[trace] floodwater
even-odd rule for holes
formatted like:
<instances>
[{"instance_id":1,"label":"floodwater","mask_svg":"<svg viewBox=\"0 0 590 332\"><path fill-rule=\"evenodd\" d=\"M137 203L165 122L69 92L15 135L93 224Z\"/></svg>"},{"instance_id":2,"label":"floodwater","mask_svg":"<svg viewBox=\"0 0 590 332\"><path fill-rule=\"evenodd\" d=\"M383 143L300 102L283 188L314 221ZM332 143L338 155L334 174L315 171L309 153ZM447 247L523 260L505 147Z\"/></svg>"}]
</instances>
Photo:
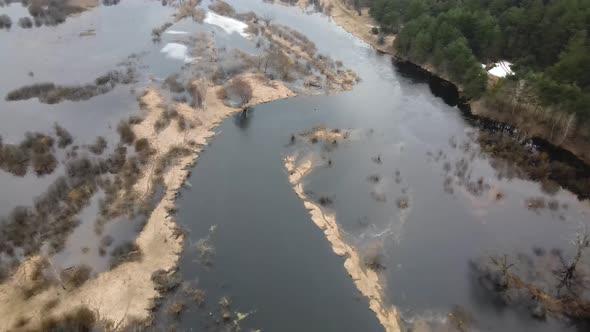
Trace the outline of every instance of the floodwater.
<instances>
[{"instance_id":1,"label":"floodwater","mask_svg":"<svg viewBox=\"0 0 590 332\"><path fill-rule=\"evenodd\" d=\"M481 155L473 134L478 131L449 100L454 100L440 86L429 84L410 71L398 69L389 56L379 54L323 16L305 10L255 1L229 1L239 12L252 11L306 34L322 52L352 69L364 80L351 91L327 96L303 96L257 105L247 117L230 117L217 128L218 134L200 156L178 200L177 220L187 236L179 270L186 287L200 288L207 294L204 309L190 304L180 318L169 317L163 309L157 312L155 325L173 325L182 330L220 329L216 321L221 297L231 298L231 311L248 314L238 325L265 331L378 331L383 330L343 267L343 258L336 256L292 189L282 159L293 151L314 153L319 163L304 183L313 198L328 196L347 240L362 253L377 245L383 256L383 276L387 301L397 306L405 321L444 321L453 308L461 307L475 319L474 329L486 331L549 331L574 329L554 320L534 321L527 312L496 306L477 287L469 262L487 260L490 255L510 255L525 270L542 258L533 252L559 250L571 255L570 241L580 224L588 221L588 205L563 189L549 198L536 182L498 177L490 159ZM100 7L67 20L63 25L25 30L14 25L10 32L0 31L0 44L12 46L0 53L0 64L7 79L0 80L0 97L18 87L36 82L54 82L58 84L87 84L108 71L133 66L139 73L135 82L86 101L45 105L34 99L15 102L0 101L0 133L6 142L18 142L26 131L50 131L55 121L70 131L79 145L89 144L101 134L114 143L116 123L137 111L135 90L162 82L164 78L183 69L183 60L168 59L161 49L168 43L187 43L190 35L199 32L213 33L217 46L256 52L253 42L235 33L228 35L221 27L182 20L169 28L186 34L163 34L161 43L153 44L150 34L153 28L171 20L172 10L156 1L128 0L116 6ZM108 267L108 259L96 254L99 240L93 230L95 201L80 214L82 226L69 237L67 247L56 259L63 267L83 261L100 271ZM16 205L30 204L63 169L51 175L39 178L31 174L21 179L1 172L0 191L0 211L4 216ZM332 149L302 144L289 145L291 135L318 126L352 130L352 138ZM135 235L139 221L123 224L117 220L108 229L119 245ZM472 182L482 177L485 189L475 194L453 177L458 166L466 165ZM525 200L541 196L558 201L558 209L529 210ZM0 9L9 10L13 20L25 12L17 3ZM167 296L162 307L183 297L180 290ZM503 192L502 200L490 199L489 192ZM408 208L399 208L399 198L408 199ZM95 30L96 36L79 36L87 30ZM373 175L380 177L377 183L366 180ZM90 247L88 256L81 253L84 245Z\"/></svg>"}]
</instances>

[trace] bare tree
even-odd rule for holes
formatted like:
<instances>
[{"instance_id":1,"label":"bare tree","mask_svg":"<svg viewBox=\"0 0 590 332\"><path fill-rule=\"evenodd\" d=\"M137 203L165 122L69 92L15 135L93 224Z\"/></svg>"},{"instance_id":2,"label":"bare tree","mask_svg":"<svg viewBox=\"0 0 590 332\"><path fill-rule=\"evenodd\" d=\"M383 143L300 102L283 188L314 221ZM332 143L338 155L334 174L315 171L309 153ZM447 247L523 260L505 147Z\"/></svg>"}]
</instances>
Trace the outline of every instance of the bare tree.
<instances>
[{"instance_id":1,"label":"bare tree","mask_svg":"<svg viewBox=\"0 0 590 332\"><path fill-rule=\"evenodd\" d=\"M242 78L236 78L230 83L229 88L232 92L239 96L240 99L243 106L247 105L250 100L252 99L253 95L253 90L249 82Z\"/></svg>"},{"instance_id":2,"label":"bare tree","mask_svg":"<svg viewBox=\"0 0 590 332\"><path fill-rule=\"evenodd\" d=\"M559 146L562 144L567 137L569 133L570 129L575 122L575 114L572 113L568 118L567 122L566 123L566 127L563 134L562 138L558 145Z\"/></svg>"},{"instance_id":3,"label":"bare tree","mask_svg":"<svg viewBox=\"0 0 590 332\"><path fill-rule=\"evenodd\" d=\"M192 103L194 107L200 109L204 109L206 105L206 97L208 85L207 81L204 79L199 79L192 82L189 87L189 90L193 99Z\"/></svg>"},{"instance_id":4,"label":"bare tree","mask_svg":"<svg viewBox=\"0 0 590 332\"><path fill-rule=\"evenodd\" d=\"M273 17L270 13L266 13L262 18L263 21L266 27L269 27L273 19Z\"/></svg>"},{"instance_id":5,"label":"bare tree","mask_svg":"<svg viewBox=\"0 0 590 332\"><path fill-rule=\"evenodd\" d=\"M582 256L583 250L590 246L590 238L586 228L586 225L582 223L576 233L575 238L572 242L576 249L576 253L572 260L568 262L560 255L559 257L563 267L555 273L560 277L560 281L557 287L558 291L565 287L571 292L573 292L573 288L578 282L578 278L576 271L577 266Z\"/></svg>"},{"instance_id":6,"label":"bare tree","mask_svg":"<svg viewBox=\"0 0 590 332\"><path fill-rule=\"evenodd\" d=\"M510 284L510 276L509 272L510 268L514 267L514 264L508 262L508 256L504 255L503 257L499 258L494 257L490 257L493 264L499 269L501 274L501 279L497 281L501 291L505 291L509 288Z\"/></svg>"}]
</instances>

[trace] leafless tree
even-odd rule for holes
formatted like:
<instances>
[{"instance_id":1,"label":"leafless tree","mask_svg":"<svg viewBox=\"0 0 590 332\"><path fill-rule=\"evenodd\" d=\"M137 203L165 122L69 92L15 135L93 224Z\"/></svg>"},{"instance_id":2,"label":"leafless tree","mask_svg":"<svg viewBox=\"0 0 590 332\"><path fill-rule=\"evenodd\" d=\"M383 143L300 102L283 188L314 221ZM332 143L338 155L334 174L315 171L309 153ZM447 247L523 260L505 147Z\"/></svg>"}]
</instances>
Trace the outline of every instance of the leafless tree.
<instances>
[{"instance_id":1,"label":"leafless tree","mask_svg":"<svg viewBox=\"0 0 590 332\"><path fill-rule=\"evenodd\" d=\"M231 82L229 87L233 93L237 94L241 100L242 106L247 105L250 100L252 99L253 95L253 91L251 86L249 82L242 78L236 78Z\"/></svg>"},{"instance_id":2,"label":"leafless tree","mask_svg":"<svg viewBox=\"0 0 590 332\"><path fill-rule=\"evenodd\" d=\"M269 27L273 19L272 15L268 13L262 17L263 22L264 22L266 27Z\"/></svg>"},{"instance_id":3,"label":"leafless tree","mask_svg":"<svg viewBox=\"0 0 590 332\"><path fill-rule=\"evenodd\" d=\"M578 277L576 271L577 266L582 256L584 250L590 246L590 237L586 229L586 225L582 223L576 233L575 238L571 241L576 249L576 253L572 260L568 263L561 255L559 256L562 266L560 270L556 271L556 273L560 279L559 283L557 287L558 291L565 287L571 292L573 292L573 288L578 284Z\"/></svg>"},{"instance_id":4,"label":"leafless tree","mask_svg":"<svg viewBox=\"0 0 590 332\"><path fill-rule=\"evenodd\" d=\"M508 256L504 255L503 257L499 258L494 257L490 257L492 262L499 270L501 275L501 279L497 282L500 289L504 291L508 289L510 282L510 277L509 272L510 268L514 267L514 264L508 262Z\"/></svg>"},{"instance_id":5,"label":"leafless tree","mask_svg":"<svg viewBox=\"0 0 590 332\"><path fill-rule=\"evenodd\" d=\"M200 109L204 109L206 102L206 97L208 84L205 79L199 79L192 82L189 87L189 90L193 99L193 107Z\"/></svg>"},{"instance_id":6,"label":"leafless tree","mask_svg":"<svg viewBox=\"0 0 590 332\"><path fill-rule=\"evenodd\" d=\"M564 132L560 142L559 142L558 146L560 146L564 141L567 137L572 126L573 125L575 125L575 114L571 114L568 118Z\"/></svg>"}]
</instances>

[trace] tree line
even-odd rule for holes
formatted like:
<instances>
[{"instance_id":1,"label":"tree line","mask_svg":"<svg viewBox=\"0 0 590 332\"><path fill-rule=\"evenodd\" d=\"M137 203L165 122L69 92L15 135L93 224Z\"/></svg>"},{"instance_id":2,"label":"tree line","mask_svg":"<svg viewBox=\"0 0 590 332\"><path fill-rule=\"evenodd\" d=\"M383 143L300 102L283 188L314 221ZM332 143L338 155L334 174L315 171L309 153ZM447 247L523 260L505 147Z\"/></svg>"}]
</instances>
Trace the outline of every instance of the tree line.
<instances>
[{"instance_id":1,"label":"tree line","mask_svg":"<svg viewBox=\"0 0 590 332\"><path fill-rule=\"evenodd\" d=\"M478 98L486 94L510 92L513 98L527 95L526 102L537 108L558 112L582 122L590 120L590 54L590 0L372 0L370 4L370 13L380 25L382 32L396 34L394 46L399 55L421 64L428 64L462 86L464 93L471 98ZM494 62L504 58L514 63L513 69L515 74L501 80L495 89L487 89L488 77L481 64Z\"/></svg>"}]
</instances>

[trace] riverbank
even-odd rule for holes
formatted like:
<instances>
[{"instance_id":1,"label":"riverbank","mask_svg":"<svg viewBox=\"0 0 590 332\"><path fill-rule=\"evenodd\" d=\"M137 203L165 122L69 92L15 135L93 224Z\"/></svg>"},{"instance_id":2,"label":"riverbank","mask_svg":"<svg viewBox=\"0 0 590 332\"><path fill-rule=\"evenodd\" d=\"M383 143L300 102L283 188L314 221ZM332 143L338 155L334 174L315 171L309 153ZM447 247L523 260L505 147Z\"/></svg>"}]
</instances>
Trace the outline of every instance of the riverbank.
<instances>
[{"instance_id":1,"label":"riverbank","mask_svg":"<svg viewBox=\"0 0 590 332\"><path fill-rule=\"evenodd\" d=\"M490 107L488 97L484 96L478 100L468 103L473 114L496 121L506 123L523 131L530 137L538 137L555 145L571 152L590 166L590 131L586 128L576 128L576 135L569 134L563 139L562 135L554 134L555 130L565 131L567 124L565 120L556 128L555 122L544 121L538 114L520 112L516 114L501 109L497 107ZM363 8L360 15L355 11L349 8L340 0L326 0L322 2L327 13L332 17L337 24L347 31L379 51L389 54L399 61L409 62L419 67L433 75L441 78L455 85L461 92L461 87L442 74L437 72L432 66L417 64L408 59L402 59L396 54L393 44L395 37L391 35L385 36L384 43L379 43L379 36L371 33L371 27L379 25L370 16L367 8ZM491 78L488 84L494 84L498 80ZM513 104L509 109L514 109Z\"/></svg>"}]
</instances>

